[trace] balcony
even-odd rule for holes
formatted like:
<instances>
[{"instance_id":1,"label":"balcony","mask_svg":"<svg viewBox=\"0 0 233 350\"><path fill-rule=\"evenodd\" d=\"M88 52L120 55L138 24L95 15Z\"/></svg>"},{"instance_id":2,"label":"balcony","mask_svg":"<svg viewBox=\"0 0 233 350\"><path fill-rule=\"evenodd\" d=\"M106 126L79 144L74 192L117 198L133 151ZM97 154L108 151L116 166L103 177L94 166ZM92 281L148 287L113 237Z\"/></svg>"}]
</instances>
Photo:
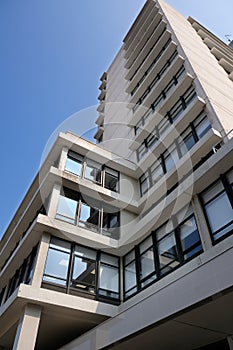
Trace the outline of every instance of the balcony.
<instances>
[{"instance_id":1,"label":"balcony","mask_svg":"<svg viewBox=\"0 0 233 350\"><path fill-rule=\"evenodd\" d=\"M166 23L163 21L161 21L160 24L153 35L147 43L134 62L128 70L126 77L127 80L133 79L134 76L141 67L145 60L147 60L150 56L151 58L151 63L153 60L153 58L157 56L156 53L158 53L162 48L171 35L171 33L167 30L166 29Z\"/></svg>"},{"instance_id":2,"label":"balcony","mask_svg":"<svg viewBox=\"0 0 233 350\"><path fill-rule=\"evenodd\" d=\"M190 103L187 108L182 111L178 119L172 124L170 126L164 133L154 146L152 150L153 152L153 157L151 157L149 152L149 156L142 158L139 164L140 168L147 169L153 162L155 158L160 156L166 149L170 145L171 141L177 138L193 120L197 115L201 113L205 105L205 101L200 97L196 96ZM147 126L148 131L149 126ZM138 142L137 145L138 148ZM134 147L136 146L131 146Z\"/></svg>"},{"instance_id":3,"label":"balcony","mask_svg":"<svg viewBox=\"0 0 233 350\"><path fill-rule=\"evenodd\" d=\"M97 108L97 110L100 114L101 113L104 111L105 106L105 102L106 101L102 100Z\"/></svg>"},{"instance_id":4,"label":"balcony","mask_svg":"<svg viewBox=\"0 0 233 350\"><path fill-rule=\"evenodd\" d=\"M177 55L171 63L164 71L160 76L160 77L154 84L153 81L155 80L156 74L153 74L154 70L148 75L147 75L145 79L139 87L135 94L131 97L130 103L135 104L143 94L147 90L149 90L148 96L149 94L152 95L154 100L155 93L153 96L153 92L158 92L163 90L172 78L177 72L181 67L184 62L185 61L183 57L179 55L180 56ZM149 104L144 103L147 105Z\"/></svg>"},{"instance_id":5,"label":"balcony","mask_svg":"<svg viewBox=\"0 0 233 350\"><path fill-rule=\"evenodd\" d=\"M130 30L127 34L123 40L124 44L124 48L126 52L126 55L131 53L133 49L136 42L138 42L138 37L140 37L140 34L143 29L144 33L147 27L148 27L148 23L150 23L151 22L158 11L158 8L154 2L146 2L143 8L138 17L134 22Z\"/></svg>"},{"instance_id":6,"label":"balcony","mask_svg":"<svg viewBox=\"0 0 233 350\"><path fill-rule=\"evenodd\" d=\"M138 37L138 41L139 40L133 50L132 49L130 55L129 52L131 51L127 50L125 57L127 60L127 64L126 62L127 67L130 67L141 51L145 46L147 42L148 42L162 19L162 15L159 11L153 18L153 13L150 14L150 18L151 22L147 28L146 28L143 36L142 37ZM133 45L135 42L134 40ZM154 12L156 11L151 11Z\"/></svg>"},{"instance_id":7,"label":"balcony","mask_svg":"<svg viewBox=\"0 0 233 350\"><path fill-rule=\"evenodd\" d=\"M95 122L96 124L100 126L103 125L104 119L104 114L103 113L99 113L98 117Z\"/></svg>"},{"instance_id":8,"label":"balcony","mask_svg":"<svg viewBox=\"0 0 233 350\"><path fill-rule=\"evenodd\" d=\"M126 90L127 93L130 93L135 90L136 91L140 86L144 80L152 77L156 75L161 70L164 65L164 61L165 63L172 55L175 51L177 47L177 44L169 38L158 54L157 54L155 58L150 55L150 60L145 60L141 67L137 72L131 81L129 81Z\"/></svg>"}]
</instances>

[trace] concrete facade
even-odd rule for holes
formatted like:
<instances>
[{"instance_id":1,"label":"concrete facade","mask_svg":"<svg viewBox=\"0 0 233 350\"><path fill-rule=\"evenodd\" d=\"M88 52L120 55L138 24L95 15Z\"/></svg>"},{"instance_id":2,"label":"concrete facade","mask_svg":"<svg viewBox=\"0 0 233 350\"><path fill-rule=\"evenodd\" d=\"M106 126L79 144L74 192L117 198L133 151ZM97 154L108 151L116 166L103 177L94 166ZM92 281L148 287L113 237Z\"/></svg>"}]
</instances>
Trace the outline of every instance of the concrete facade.
<instances>
[{"instance_id":1,"label":"concrete facade","mask_svg":"<svg viewBox=\"0 0 233 350\"><path fill-rule=\"evenodd\" d=\"M233 50L191 17L187 19L161 0L147 0L145 4L123 41L123 45L108 69L101 76L97 124L96 145L69 132L59 135L0 242L0 349L28 349L94 350L155 349L168 350L176 348L187 350L232 349L233 329L232 307L233 303L233 279L232 275L233 249L233 80Z\"/></svg>"}]
</instances>

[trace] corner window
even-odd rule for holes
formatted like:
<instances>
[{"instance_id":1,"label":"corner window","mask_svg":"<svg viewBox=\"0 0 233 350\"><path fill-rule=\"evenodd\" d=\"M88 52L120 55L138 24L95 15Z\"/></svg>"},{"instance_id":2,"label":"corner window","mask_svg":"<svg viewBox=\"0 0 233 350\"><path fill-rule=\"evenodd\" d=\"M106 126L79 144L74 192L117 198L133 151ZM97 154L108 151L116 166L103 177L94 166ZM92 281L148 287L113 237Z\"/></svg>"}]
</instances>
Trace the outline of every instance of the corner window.
<instances>
[{"instance_id":1,"label":"corner window","mask_svg":"<svg viewBox=\"0 0 233 350\"><path fill-rule=\"evenodd\" d=\"M73 295L77 295L107 302L118 304L120 299L119 258L112 255L73 243L52 237L47 257L43 278L43 282L42 287L56 290Z\"/></svg>"}]
</instances>

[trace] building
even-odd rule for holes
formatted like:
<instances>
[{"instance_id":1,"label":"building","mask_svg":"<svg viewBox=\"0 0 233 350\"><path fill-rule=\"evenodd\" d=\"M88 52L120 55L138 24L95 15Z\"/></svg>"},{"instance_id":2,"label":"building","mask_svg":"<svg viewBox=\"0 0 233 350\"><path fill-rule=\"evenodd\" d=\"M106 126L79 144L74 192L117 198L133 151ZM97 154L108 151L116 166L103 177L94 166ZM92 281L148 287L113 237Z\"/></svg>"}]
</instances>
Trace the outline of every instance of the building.
<instances>
[{"instance_id":1,"label":"building","mask_svg":"<svg viewBox=\"0 0 233 350\"><path fill-rule=\"evenodd\" d=\"M233 163L233 50L191 17L187 19L161 0L147 0L144 6L123 41L123 45L109 68L101 77L97 124L96 145L69 132L60 134L28 191L0 243L0 349L24 350L37 349L118 350L133 349L184 350L233 349L233 273Z\"/></svg>"}]
</instances>

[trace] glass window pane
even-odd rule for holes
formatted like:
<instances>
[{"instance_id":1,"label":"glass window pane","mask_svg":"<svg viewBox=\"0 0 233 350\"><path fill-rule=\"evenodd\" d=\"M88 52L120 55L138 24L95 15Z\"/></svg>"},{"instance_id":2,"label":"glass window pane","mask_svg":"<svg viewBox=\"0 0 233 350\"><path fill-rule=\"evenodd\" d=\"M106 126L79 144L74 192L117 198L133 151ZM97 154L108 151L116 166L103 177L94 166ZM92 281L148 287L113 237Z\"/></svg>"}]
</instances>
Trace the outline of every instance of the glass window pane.
<instances>
[{"instance_id":1,"label":"glass window pane","mask_svg":"<svg viewBox=\"0 0 233 350\"><path fill-rule=\"evenodd\" d=\"M194 145L195 144L195 140L191 131L190 131L182 135L181 136L182 140L179 144L180 149L182 156L186 154Z\"/></svg>"},{"instance_id":2,"label":"glass window pane","mask_svg":"<svg viewBox=\"0 0 233 350\"><path fill-rule=\"evenodd\" d=\"M72 287L76 287L93 292L95 291L95 286L96 266L96 262L88 259L75 256L73 268L72 279Z\"/></svg>"},{"instance_id":3,"label":"glass window pane","mask_svg":"<svg viewBox=\"0 0 233 350\"><path fill-rule=\"evenodd\" d=\"M210 200L220 192L224 189L222 182L220 180L212 186L206 191L202 194L202 196L204 203L208 202Z\"/></svg>"},{"instance_id":4,"label":"glass window pane","mask_svg":"<svg viewBox=\"0 0 233 350\"><path fill-rule=\"evenodd\" d=\"M103 253L101 253L101 262L106 263L112 265L116 267L118 267L119 263L119 261L118 257L116 257Z\"/></svg>"},{"instance_id":5,"label":"glass window pane","mask_svg":"<svg viewBox=\"0 0 233 350\"><path fill-rule=\"evenodd\" d=\"M160 137L169 129L171 125L170 121L166 118L164 118L158 125L158 129Z\"/></svg>"},{"instance_id":6,"label":"glass window pane","mask_svg":"<svg viewBox=\"0 0 233 350\"><path fill-rule=\"evenodd\" d=\"M125 289L126 291L130 289L135 286L136 286L136 270L135 263L134 261L131 263L126 267L125 268L124 275Z\"/></svg>"},{"instance_id":7,"label":"glass window pane","mask_svg":"<svg viewBox=\"0 0 233 350\"><path fill-rule=\"evenodd\" d=\"M85 178L94 182L96 182L100 183L101 181L101 165L93 162L87 161L87 163L85 169Z\"/></svg>"},{"instance_id":8,"label":"glass window pane","mask_svg":"<svg viewBox=\"0 0 233 350\"><path fill-rule=\"evenodd\" d=\"M144 195L148 190L150 185L149 180L149 174L150 173L146 172L140 177L140 185L141 195Z\"/></svg>"},{"instance_id":9,"label":"glass window pane","mask_svg":"<svg viewBox=\"0 0 233 350\"><path fill-rule=\"evenodd\" d=\"M100 276L99 287L106 290L112 291L116 293L120 292L119 291L119 273L117 268L111 267L101 264L100 269Z\"/></svg>"},{"instance_id":10,"label":"glass window pane","mask_svg":"<svg viewBox=\"0 0 233 350\"><path fill-rule=\"evenodd\" d=\"M70 253L71 247L71 243L62 240L54 237L52 237L50 244L50 248L54 248Z\"/></svg>"},{"instance_id":11,"label":"glass window pane","mask_svg":"<svg viewBox=\"0 0 233 350\"><path fill-rule=\"evenodd\" d=\"M91 207L85 203L81 203L79 219L79 225L80 225L84 227L98 226L99 220L99 210L95 208Z\"/></svg>"},{"instance_id":12,"label":"glass window pane","mask_svg":"<svg viewBox=\"0 0 233 350\"><path fill-rule=\"evenodd\" d=\"M178 153L176 147L175 149L173 145L172 147L167 150L164 154L164 159L166 170L167 172L173 168L177 167L176 166L176 163L179 159Z\"/></svg>"},{"instance_id":13,"label":"glass window pane","mask_svg":"<svg viewBox=\"0 0 233 350\"><path fill-rule=\"evenodd\" d=\"M183 208L177 213L176 213L175 217L176 215L176 220L178 224L179 224L191 215L193 214L193 209L191 204L189 205L188 205Z\"/></svg>"},{"instance_id":14,"label":"glass window pane","mask_svg":"<svg viewBox=\"0 0 233 350\"><path fill-rule=\"evenodd\" d=\"M96 260L96 251L91 249L88 249L88 248L77 245L75 247L75 255L79 255L79 256L88 258L89 259Z\"/></svg>"},{"instance_id":15,"label":"glass window pane","mask_svg":"<svg viewBox=\"0 0 233 350\"><path fill-rule=\"evenodd\" d=\"M140 253L142 253L147 249L152 246L153 242L152 243L152 238L150 235L147 239L140 244L139 249Z\"/></svg>"},{"instance_id":16,"label":"glass window pane","mask_svg":"<svg viewBox=\"0 0 233 350\"><path fill-rule=\"evenodd\" d=\"M112 191L118 191L118 175L116 176L111 174L106 171L105 170L105 174L104 187L111 190Z\"/></svg>"},{"instance_id":17,"label":"glass window pane","mask_svg":"<svg viewBox=\"0 0 233 350\"><path fill-rule=\"evenodd\" d=\"M208 219L211 229L212 233L213 233L220 229L228 223L230 223L233 219L233 210L230 203L228 198L225 192L224 192L205 206L206 211ZM227 229L230 230L230 228Z\"/></svg>"},{"instance_id":18,"label":"glass window pane","mask_svg":"<svg viewBox=\"0 0 233 350\"><path fill-rule=\"evenodd\" d=\"M144 143L138 148L137 152L137 156L138 160L141 160L143 156L147 153L147 149Z\"/></svg>"},{"instance_id":19,"label":"glass window pane","mask_svg":"<svg viewBox=\"0 0 233 350\"><path fill-rule=\"evenodd\" d=\"M154 255L152 247L151 249L144 253L140 258L140 264L141 270L140 268L141 279L145 278L148 275L155 271L154 259Z\"/></svg>"},{"instance_id":20,"label":"glass window pane","mask_svg":"<svg viewBox=\"0 0 233 350\"><path fill-rule=\"evenodd\" d=\"M124 260L124 264L126 265L135 259L135 251L134 250L132 251L125 256Z\"/></svg>"},{"instance_id":21,"label":"glass window pane","mask_svg":"<svg viewBox=\"0 0 233 350\"><path fill-rule=\"evenodd\" d=\"M73 224L74 224L76 219L77 205L77 201L74 200L60 195L57 211L56 216L57 219L61 219Z\"/></svg>"},{"instance_id":22,"label":"glass window pane","mask_svg":"<svg viewBox=\"0 0 233 350\"><path fill-rule=\"evenodd\" d=\"M199 139L204 136L207 132L207 131L211 129L211 125L207 117L208 116L204 117L205 118L201 120L198 118L194 123L195 129Z\"/></svg>"},{"instance_id":23,"label":"glass window pane","mask_svg":"<svg viewBox=\"0 0 233 350\"><path fill-rule=\"evenodd\" d=\"M59 278L66 279L67 277L68 268L69 264L70 254L52 249L50 247L46 261L45 274ZM54 279L55 284L60 282L56 279ZM51 277L50 280L52 279Z\"/></svg>"},{"instance_id":24,"label":"glass window pane","mask_svg":"<svg viewBox=\"0 0 233 350\"><path fill-rule=\"evenodd\" d=\"M68 158L67 159L65 169L65 170L74 174L81 177L82 173L82 162L80 161Z\"/></svg>"},{"instance_id":25,"label":"glass window pane","mask_svg":"<svg viewBox=\"0 0 233 350\"><path fill-rule=\"evenodd\" d=\"M165 237L160 241L158 243L159 260L160 264L161 273L165 273L171 270L177 266L179 265L178 257L176 248L176 244L174 235L173 233Z\"/></svg>"},{"instance_id":26,"label":"glass window pane","mask_svg":"<svg viewBox=\"0 0 233 350\"><path fill-rule=\"evenodd\" d=\"M184 254L184 258L186 259L191 257L195 254L201 250L201 245L200 243L197 247L196 245L200 242L200 238L194 217L192 217L184 223L179 227L181 244ZM195 248L192 249L192 248L195 244Z\"/></svg>"},{"instance_id":27,"label":"glass window pane","mask_svg":"<svg viewBox=\"0 0 233 350\"><path fill-rule=\"evenodd\" d=\"M152 164L151 171L152 183L154 184L159 181L159 179L163 177L164 174L163 169L160 163L159 165L157 161L153 166Z\"/></svg>"},{"instance_id":28,"label":"glass window pane","mask_svg":"<svg viewBox=\"0 0 233 350\"><path fill-rule=\"evenodd\" d=\"M153 134L151 134L147 139L147 146L148 148L152 148L155 144L157 141L157 136Z\"/></svg>"}]
</instances>

